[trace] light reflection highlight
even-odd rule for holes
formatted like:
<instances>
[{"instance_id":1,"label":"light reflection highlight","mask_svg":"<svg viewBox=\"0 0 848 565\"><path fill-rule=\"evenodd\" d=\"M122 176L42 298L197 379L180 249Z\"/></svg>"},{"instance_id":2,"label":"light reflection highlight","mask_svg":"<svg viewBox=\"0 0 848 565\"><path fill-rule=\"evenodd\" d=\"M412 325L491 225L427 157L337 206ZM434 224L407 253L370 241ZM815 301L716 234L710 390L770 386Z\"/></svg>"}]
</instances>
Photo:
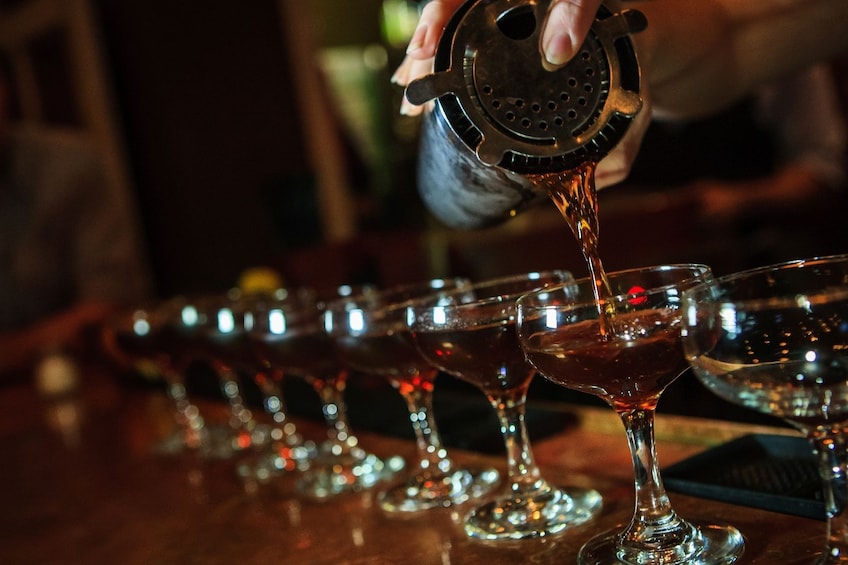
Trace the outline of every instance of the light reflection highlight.
<instances>
[{"instance_id":1,"label":"light reflection highlight","mask_svg":"<svg viewBox=\"0 0 848 565\"><path fill-rule=\"evenodd\" d=\"M269 330L271 334L280 335L286 333L286 318L284 312L279 309L269 311Z\"/></svg>"}]
</instances>

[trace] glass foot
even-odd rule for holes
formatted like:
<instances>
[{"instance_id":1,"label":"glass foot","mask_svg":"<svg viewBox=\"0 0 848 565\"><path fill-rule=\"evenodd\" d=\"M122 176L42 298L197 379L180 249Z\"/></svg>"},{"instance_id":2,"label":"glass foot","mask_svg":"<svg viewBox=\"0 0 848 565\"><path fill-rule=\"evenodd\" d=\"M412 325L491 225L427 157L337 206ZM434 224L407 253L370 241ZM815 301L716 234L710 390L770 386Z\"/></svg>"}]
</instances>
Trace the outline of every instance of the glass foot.
<instances>
[{"instance_id":1,"label":"glass foot","mask_svg":"<svg viewBox=\"0 0 848 565\"><path fill-rule=\"evenodd\" d=\"M211 459L228 459L247 450L256 442L265 442L269 433L265 428L249 432L242 430L237 430L226 424L214 424L206 426L204 439L199 448L200 457Z\"/></svg>"},{"instance_id":2,"label":"glass foot","mask_svg":"<svg viewBox=\"0 0 848 565\"><path fill-rule=\"evenodd\" d=\"M248 449L255 450L264 449L271 441L273 428L269 425L265 424L257 424L250 429L241 431L238 435L236 440L241 449Z\"/></svg>"},{"instance_id":3,"label":"glass foot","mask_svg":"<svg viewBox=\"0 0 848 565\"><path fill-rule=\"evenodd\" d=\"M482 497L489 493L499 484L500 479L497 469L490 468L482 470L460 469L441 476L420 473L405 482L380 493L378 499L379 507L388 512L416 512L438 507L446 507Z\"/></svg>"},{"instance_id":4,"label":"glass foot","mask_svg":"<svg viewBox=\"0 0 848 565\"><path fill-rule=\"evenodd\" d=\"M826 548L825 551L812 562L812 565L845 565L848 561L848 556L839 548Z\"/></svg>"},{"instance_id":5,"label":"glass foot","mask_svg":"<svg viewBox=\"0 0 848 565\"><path fill-rule=\"evenodd\" d=\"M403 458L396 456L384 460L361 449L353 449L350 453L337 455L322 449L301 476L296 486L298 494L315 499L323 499L346 492L355 492L374 487L378 483L391 479L406 466Z\"/></svg>"},{"instance_id":6,"label":"glass foot","mask_svg":"<svg viewBox=\"0 0 848 565\"><path fill-rule=\"evenodd\" d=\"M189 447L186 437L186 433L182 431L175 431L155 443L151 447L151 452L156 455L176 455L189 450L198 448L196 447ZM199 445L201 440L199 438L196 443Z\"/></svg>"},{"instance_id":7,"label":"glass foot","mask_svg":"<svg viewBox=\"0 0 848 565\"><path fill-rule=\"evenodd\" d=\"M273 477L284 473L296 471L305 471L309 468L317 453L317 449L313 441L305 441L294 445L282 444L276 441L272 441L259 453L249 459L238 464L236 470L237 475L244 480L256 480L260 482L265 482Z\"/></svg>"},{"instance_id":8,"label":"glass foot","mask_svg":"<svg viewBox=\"0 0 848 565\"><path fill-rule=\"evenodd\" d=\"M588 541L581 549L578 556L578 564L583 565L598 565L658 563L665 565L720 565L734 563L744 552L744 539L741 533L732 526L715 524L707 525L687 524L684 534L680 539L675 535L672 539L660 538L654 542L649 541L638 543L626 539L621 531L602 534Z\"/></svg>"},{"instance_id":9,"label":"glass foot","mask_svg":"<svg viewBox=\"0 0 848 565\"><path fill-rule=\"evenodd\" d=\"M566 490L547 487L530 493L524 496L511 495L500 497L473 510L465 520L464 529L469 537L488 540L519 539L557 534L567 529L584 523L595 517L602 507L602 497L597 491L589 489L571 488Z\"/></svg>"},{"instance_id":10,"label":"glass foot","mask_svg":"<svg viewBox=\"0 0 848 565\"><path fill-rule=\"evenodd\" d=\"M241 451L237 434L228 425L206 425L198 429L179 430L172 433L152 446L152 452L159 455L176 455L187 452L196 454L205 459L226 459Z\"/></svg>"}]
</instances>

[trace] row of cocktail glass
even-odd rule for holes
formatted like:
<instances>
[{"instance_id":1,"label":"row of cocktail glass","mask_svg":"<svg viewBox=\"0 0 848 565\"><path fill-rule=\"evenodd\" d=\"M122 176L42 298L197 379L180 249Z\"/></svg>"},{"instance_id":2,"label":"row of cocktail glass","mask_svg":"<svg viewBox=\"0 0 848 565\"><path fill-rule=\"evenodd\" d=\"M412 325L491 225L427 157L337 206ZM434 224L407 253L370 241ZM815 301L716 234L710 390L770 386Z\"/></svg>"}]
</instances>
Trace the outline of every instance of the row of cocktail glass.
<instances>
[{"instance_id":1,"label":"row of cocktail glass","mask_svg":"<svg viewBox=\"0 0 848 565\"><path fill-rule=\"evenodd\" d=\"M115 349L135 359L153 363L166 382L183 429L178 444L196 447L210 456L224 456L234 450L251 449L259 455L240 471L263 479L289 470L298 472L298 491L307 496L324 499L343 492L377 487L379 507L388 512L415 512L474 501L463 526L470 537L496 540L551 535L591 520L602 510L602 495L591 489L564 488L547 483L535 464L524 420L526 394L535 372L562 386L600 396L612 406L624 422L635 468L635 512L630 524L592 539L581 550L580 563L731 563L744 552L742 534L730 525L691 523L674 513L662 484L653 441L653 415L662 391L690 365L708 388L728 400L780 416L804 431L822 457L831 516L824 563L845 558L846 528L840 505L844 497L845 452L835 453L848 412L848 255L776 265L717 278L704 265L665 265L611 273L599 284L590 279L575 280L567 271L529 273L477 282L459 278L441 279L383 289L345 286L329 290L298 288L264 293L178 298L135 310L110 328ZM432 416L432 391L439 371L477 385L498 412L507 455L506 487L495 469L462 468L453 461L441 441ZM343 391L350 370L386 377L406 400L418 448L418 459L408 465L398 457L383 460L364 450L347 422ZM230 425L222 435L209 427L187 395L182 374L189 360L202 356L211 362L230 407ZM302 438L286 413L280 385L286 374L306 379L321 396L329 439L316 444ZM239 375L250 374L262 392L272 425L258 424L240 398Z\"/></svg>"}]
</instances>

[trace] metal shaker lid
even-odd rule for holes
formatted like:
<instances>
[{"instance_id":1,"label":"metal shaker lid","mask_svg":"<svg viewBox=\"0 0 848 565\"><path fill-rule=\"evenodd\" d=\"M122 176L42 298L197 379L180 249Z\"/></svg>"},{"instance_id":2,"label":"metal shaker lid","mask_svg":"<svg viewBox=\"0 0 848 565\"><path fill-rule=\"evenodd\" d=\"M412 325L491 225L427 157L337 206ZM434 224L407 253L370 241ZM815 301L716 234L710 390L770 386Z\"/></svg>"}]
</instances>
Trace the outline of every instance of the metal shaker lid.
<instances>
[{"instance_id":1,"label":"metal shaker lid","mask_svg":"<svg viewBox=\"0 0 848 565\"><path fill-rule=\"evenodd\" d=\"M438 98L437 108L451 128L485 165L495 165L519 173L536 173L568 170L588 161L598 161L609 152L624 135L631 120L641 109L640 72L629 34L644 29L647 23L642 12L627 10L614 14L602 6L588 36L575 57L563 67L553 70L545 68L539 46L542 27L551 0L469 0L454 15L444 30L436 55L434 73L413 81L407 88L406 96L414 105Z\"/></svg>"}]
</instances>

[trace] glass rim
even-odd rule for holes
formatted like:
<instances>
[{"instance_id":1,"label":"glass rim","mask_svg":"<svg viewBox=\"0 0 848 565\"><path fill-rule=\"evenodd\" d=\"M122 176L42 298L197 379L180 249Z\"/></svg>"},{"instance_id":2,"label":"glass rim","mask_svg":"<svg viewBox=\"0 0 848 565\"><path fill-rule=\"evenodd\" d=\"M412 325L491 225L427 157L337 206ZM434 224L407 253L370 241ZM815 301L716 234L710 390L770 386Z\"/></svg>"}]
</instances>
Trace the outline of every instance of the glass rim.
<instances>
[{"instance_id":1,"label":"glass rim","mask_svg":"<svg viewBox=\"0 0 848 565\"><path fill-rule=\"evenodd\" d=\"M413 299L405 307L419 312L438 307L447 310L459 310L501 303L515 303L518 298L526 294L538 290L571 284L575 283L575 278L569 270L563 269L548 269L500 276L478 281L472 281L469 286L446 291L443 295L447 297L477 290L488 287L513 281L527 280L529 276L537 275L537 280L547 275L559 274L563 275L563 280L552 282L545 286L527 290L501 294L473 300L470 302L445 304L441 305L431 304L424 306L425 301L430 297L423 297L419 300Z\"/></svg>"},{"instance_id":2,"label":"glass rim","mask_svg":"<svg viewBox=\"0 0 848 565\"><path fill-rule=\"evenodd\" d=\"M715 286L760 274L770 272L790 270L829 264L834 264L842 262L848 262L848 253L844 254L840 254L820 256L814 256L809 258L795 259L762 266L755 267L739 271L716 277L711 280L700 283L691 289L687 289L686 293L691 293L700 288L711 286Z\"/></svg>"},{"instance_id":3,"label":"glass rim","mask_svg":"<svg viewBox=\"0 0 848 565\"><path fill-rule=\"evenodd\" d=\"M443 288L451 283L457 283L463 285L455 290L467 289L471 284L470 280L465 277L433 277L435 278L409 283L405 283L335 300L326 305L323 312L325 325L331 321L335 326L335 319L340 316L348 317L352 312L359 312L370 319L387 319L398 316L406 317L406 313L408 306L418 300L423 301L441 293ZM380 297L392 293L403 292L410 289L423 288L434 283L442 283L442 286L433 286L430 292L402 300L385 303L379 303ZM361 304L363 300L371 302L367 304ZM452 288L443 292L453 292Z\"/></svg>"},{"instance_id":4,"label":"glass rim","mask_svg":"<svg viewBox=\"0 0 848 565\"><path fill-rule=\"evenodd\" d=\"M558 308L571 310L626 301L631 301L635 298L646 297L666 291L688 281L697 279L698 275L693 273L692 276L677 282L664 284L641 290L635 292L619 293L596 300L593 293L591 298L578 298L569 302L557 305ZM516 303L517 307L525 310L530 309L543 309L552 308L551 304L530 304L531 299L546 292L555 292L569 287L595 285L592 277L584 277L573 281L560 284L528 292L517 299ZM677 269L684 270L690 270L701 269L701 274L711 274L711 269L706 263L669 263L619 270L607 273L607 277L614 277L642 272L659 272Z\"/></svg>"},{"instance_id":5,"label":"glass rim","mask_svg":"<svg viewBox=\"0 0 848 565\"><path fill-rule=\"evenodd\" d=\"M748 269L732 273L701 282L686 290L682 295L682 300L697 303L704 293L744 280L777 272L787 272L794 269L800 269L831 264L848 263L848 254L838 254L800 259L796 259ZM800 289L796 292L786 291L769 296L732 298L718 296L716 300L709 302L725 306L743 304L750 309L765 309L781 307L788 305L795 306L803 304L810 306L826 303L834 299L841 299L848 296L848 281L844 287L832 287L814 289L807 291Z\"/></svg>"}]
</instances>

